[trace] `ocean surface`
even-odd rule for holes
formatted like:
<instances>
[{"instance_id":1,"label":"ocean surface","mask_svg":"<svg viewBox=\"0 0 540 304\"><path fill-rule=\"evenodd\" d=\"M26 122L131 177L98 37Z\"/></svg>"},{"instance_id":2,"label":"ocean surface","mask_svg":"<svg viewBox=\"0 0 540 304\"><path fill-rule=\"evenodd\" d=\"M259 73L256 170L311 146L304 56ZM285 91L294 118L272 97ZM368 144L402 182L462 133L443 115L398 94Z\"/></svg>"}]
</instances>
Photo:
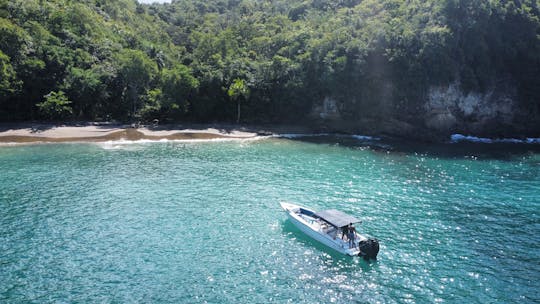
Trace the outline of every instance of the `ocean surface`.
<instances>
[{"instance_id":1,"label":"ocean surface","mask_svg":"<svg viewBox=\"0 0 540 304\"><path fill-rule=\"evenodd\" d=\"M49 144L0 147L0 303L446 303L540 303L540 148L539 144L458 142L453 144L423 145L360 136L354 137L312 136L253 140L190 142L111 142L99 144ZM370 263L355 257L345 257L309 239L290 223L279 206L280 201L294 202L319 210L329 208L339 209L363 220L357 227L360 233L379 239L381 246L378 260Z\"/></svg>"}]
</instances>

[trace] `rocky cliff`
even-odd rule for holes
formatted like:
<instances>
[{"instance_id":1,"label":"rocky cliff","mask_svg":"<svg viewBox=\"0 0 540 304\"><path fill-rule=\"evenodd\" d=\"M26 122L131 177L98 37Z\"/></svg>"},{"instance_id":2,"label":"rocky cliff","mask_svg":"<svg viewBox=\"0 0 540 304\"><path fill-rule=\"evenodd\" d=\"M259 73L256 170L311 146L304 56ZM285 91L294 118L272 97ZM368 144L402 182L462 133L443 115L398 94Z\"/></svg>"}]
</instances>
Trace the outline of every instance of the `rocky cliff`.
<instances>
[{"instance_id":1,"label":"rocky cliff","mask_svg":"<svg viewBox=\"0 0 540 304\"><path fill-rule=\"evenodd\" d=\"M377 134L433 141L447 140L450 134L456 133L497 138L509 137L540 136L540 122L536 121L537 113L532 113L522 108L518 100L518 92L516 86L506 83L496 84L484 92L466 91L462 90L459 82L455 82L445 86L434 86L430 87L424 100L420 102L421 106L409 111L413 113L406 118L396 110L392 112L384 111L385 116L375 117L365 110L366 115L357 119L347 119L343 112L345 102L340 102L331 97L325 97L321 104L313 108L312 116L316 121L318 126L322 126L326 130L338 132L361 132L371 134ZM374 114L382 111L373 111Z\"/></svg>"}]
</instances>

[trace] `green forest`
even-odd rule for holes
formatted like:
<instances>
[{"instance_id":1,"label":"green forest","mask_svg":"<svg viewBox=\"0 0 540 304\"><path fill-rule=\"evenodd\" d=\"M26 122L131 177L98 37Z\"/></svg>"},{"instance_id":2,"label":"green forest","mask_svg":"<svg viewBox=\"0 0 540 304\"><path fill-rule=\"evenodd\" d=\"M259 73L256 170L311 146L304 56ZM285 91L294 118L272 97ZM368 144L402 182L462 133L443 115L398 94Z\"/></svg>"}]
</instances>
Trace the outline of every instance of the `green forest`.
<instances>
[{"instance_id":1,"label":"green forest","mask_svg":"<svg viewBox=\"0 0 540 304\"><path fill-rule=\"evenodd\" d=\"M540 107L540 15L538 0L175 0L168 4L140 4L134 0L0 0L0 121L50 120L55 121L108 121L221 122L262 123L301 123L310 120L310 111L328 95L338 101L343 119L352 121L367 117L378 118L387 117L413 123L431 85L448 85L458 80L462 91L484 92L501 82L515 84L520 108L539 117Z\"/></svg>"}]
</instances>

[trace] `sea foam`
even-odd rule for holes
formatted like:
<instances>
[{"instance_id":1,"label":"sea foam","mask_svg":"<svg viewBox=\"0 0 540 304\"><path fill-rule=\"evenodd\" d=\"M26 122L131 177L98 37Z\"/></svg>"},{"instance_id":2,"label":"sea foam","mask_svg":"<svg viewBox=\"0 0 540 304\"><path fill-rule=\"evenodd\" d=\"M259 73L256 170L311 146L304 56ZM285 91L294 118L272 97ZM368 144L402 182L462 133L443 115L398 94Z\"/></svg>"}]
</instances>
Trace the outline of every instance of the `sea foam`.
<instances>
[{"instance_id":1,"label":"sea foam","mask_svg":"<svg viewBox=\"0 0 540 304\"><path fill-rule=\"evenodd\" d=\"M122 149L126 146L136 145L137 144L160 143L194 143L217 142L246 141L252 141L261 140L267 137L261 136L255 136L253 137L226 137L203 139L168 139L164 138L155 140L151 139L127 140L125 139L113 140L102 142L97 142L95 143L107 150Z\"/></svg>"},{"instance_id":2,"label":"sea foam","mask_svg":"<svg viewBox=\"0 0 540 304\"><path fill-rule=\"evenodd\" d=\"M342 137L348 137L363 141L374 141L382 140L380 139L382 138L363 135L345 135L341 134L323 133L290 133L286 134L279 134L275 135L275 137L292 139L308 137L321 137L325 136Z\"/></svg>"},{"instance_id":3,"label":"sea foam","mask_svg":"<svg viewBox=\"0 0 540 304\"><path fill-rule=\"evenodd\" d=\"M540 144L540 138L527 138L523 139L511 138L497 138L495 139L479 137L462 135L463 134L452 134L450 138L450 143L456 143L465 141L479 143L505 143L536 144Z\"/></svg>"},{"instance_id":4,"label":"sea foam","mask_svg":"<svg viewBox=\"0 0 540 304\"><path fill-rule=\"evenodd\" d=\"M275 135L275 137L282 138L294 139L296 138L311 137L328 136L331 134L327 133L286 133L284 134L279 134Z\"/></svg>"}]
</instances>

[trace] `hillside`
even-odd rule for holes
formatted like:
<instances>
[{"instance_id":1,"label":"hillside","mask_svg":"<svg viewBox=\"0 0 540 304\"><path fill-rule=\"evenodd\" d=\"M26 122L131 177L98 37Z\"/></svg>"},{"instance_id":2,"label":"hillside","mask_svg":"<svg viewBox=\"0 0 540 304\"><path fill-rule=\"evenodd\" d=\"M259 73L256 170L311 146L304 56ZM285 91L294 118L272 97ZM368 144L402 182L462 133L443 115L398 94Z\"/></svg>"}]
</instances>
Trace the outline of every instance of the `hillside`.
<instances>
[{"instance_id":1,"label":"hillside","mask_svg":"<svg viewBox=\"0 0 540 304\"><path fill-rule=\"evenodd\" d=\"M275 0L271 1L239 0L175 0L170 4L142 5L133 0L8 0L0 0L0 117L2 121L49 120L96 120L194 122L290 123L312 125L318 129L424 137L418 134L444 134L455 132L495 136L516 135L539 135L540 122L540 15L537 1L437 0L419 1L385 0Z\"/></svg>"}]
</instances>

